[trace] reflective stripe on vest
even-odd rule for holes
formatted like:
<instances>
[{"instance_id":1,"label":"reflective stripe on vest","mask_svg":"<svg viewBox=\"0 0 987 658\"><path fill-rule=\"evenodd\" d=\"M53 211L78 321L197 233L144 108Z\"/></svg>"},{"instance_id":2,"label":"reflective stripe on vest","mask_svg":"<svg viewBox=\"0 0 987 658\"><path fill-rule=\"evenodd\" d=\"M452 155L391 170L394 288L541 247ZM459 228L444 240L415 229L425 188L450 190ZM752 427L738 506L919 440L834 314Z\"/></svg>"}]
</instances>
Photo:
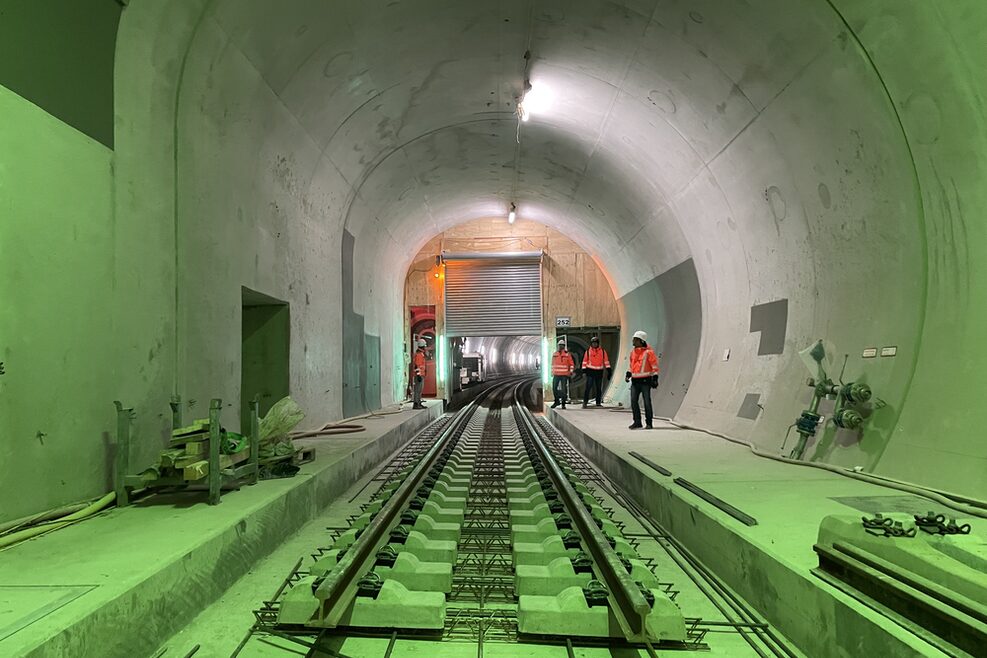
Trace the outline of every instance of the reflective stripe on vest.
<instances>
[{"instance_id":1,"label":"reflective stripe on vest","mask_svg":"<svg viewBox=\"0 0 987 658\"><path fill-rule=\"evenodd\" d=\"M573 373L574 367L574 362L569 352L555 352L552 357L552 376L569 376Z\"/></svg>"},{"instance_id":2,"label":"reflective stripe on vest","mask_svg":"<svg viewBox=\"0 0 987 658\"><path fill-rule=\"evenodd\" d=\"M601 348L596 348L590 347L584 354L582 365L582 369L601 370L611 367L608 356L605 350Z\"/></svg>"},{"instance_id":3,"label":"reflective stripe on vest","mask_svg":"<svg viewBox=\"0 0 987 658\"><path fill-rule=\"evenodd\" d=\"M630 370L633 378L649 378L659 373L657 357L654 352L650 347L645 347L641 348L633 348L630 354Z\"/></svg>"}]
</instances>

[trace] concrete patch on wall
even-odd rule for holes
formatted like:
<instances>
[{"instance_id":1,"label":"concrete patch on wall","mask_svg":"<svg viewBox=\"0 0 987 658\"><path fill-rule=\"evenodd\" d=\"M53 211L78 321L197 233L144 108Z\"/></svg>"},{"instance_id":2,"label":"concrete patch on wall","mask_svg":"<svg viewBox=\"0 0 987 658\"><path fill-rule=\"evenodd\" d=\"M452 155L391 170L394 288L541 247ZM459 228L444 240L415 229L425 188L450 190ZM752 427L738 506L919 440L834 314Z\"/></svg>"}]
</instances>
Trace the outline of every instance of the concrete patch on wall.
<instances>
[{"instance_id":1,"label":"concrete patch on wall","mask_svg":"<svg viewBox=\"0 0 987 658\"><path fill-rule=\"evenodd\" d=\"M751 306L750 332L761 332L758 352L759 356L783 353L787 331L788 309L788 299L783 299L772 302Z\"/></svg>"},{"instance_id":2,"label":"concrete patch on wall","mask_svg":"<svg viewBox=\"0 0 987 658\"><path fill-rule=\"evenodd\" d=\"M341 246L342 322L342 339L340 343L340 357L342 361L342 409L345 418L380 408L380 338L366 334L364 315L354 312L354 258L355 236L344 230Z\"/></svg>"},{"instance_id":3,"label":"concrete patch on wall","mask_svg":"<svg viewBox=\"0 0 987 658\"><path fill-rule=\"evenodd\" d=\"M627 312L628 331L632 332L642 328L652 334L651 344L660 355L661 384L654 394L655 416L674 417L681 405L692 379L698 358L702 325L702 315L699 283L694 263L690 258L630 292L620 300ZM626 371L626 363L615 364L615 373ZM656 326L660 333L654 334Z\"/></svg>"},{"instance_id":4,"label":"concrete patch on wall","mask_svg":"<svg viewBox=\"0 0 987 658\"><path fill-rule=\"evenodd\" d=\"M761 410L759 403L760 395L759 393L747 393L738 412L738 417L752 420L756 420Z\"/></svg>"}]
</instances>

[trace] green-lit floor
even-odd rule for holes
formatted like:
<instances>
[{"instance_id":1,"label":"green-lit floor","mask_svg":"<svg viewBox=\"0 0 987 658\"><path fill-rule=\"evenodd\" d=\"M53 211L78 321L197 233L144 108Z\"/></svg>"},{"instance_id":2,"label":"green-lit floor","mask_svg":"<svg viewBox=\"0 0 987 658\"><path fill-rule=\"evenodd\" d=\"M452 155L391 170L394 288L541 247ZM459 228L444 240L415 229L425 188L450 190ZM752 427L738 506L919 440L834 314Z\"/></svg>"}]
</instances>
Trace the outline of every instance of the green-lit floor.
<instances>
[{"instance_id":1,"label":"green-lit floor","mask_svg":"<svg viewBox=\"0 0 987 658\"><path fill-rule=\"evenodd\" d=\"M618 479L634 499L642 502L672 532L780 630L810 656L943 656L947 655L881 613L829 586L811 572L819 564L814 548L822 520L831 514L854 519L880 512L924 513L931 509L948 512L928 499L813 468L787 464L754 455L748 447L658 421L653 431L627 430L630 414L617 409L576 409L547 414L553 423L612 478ZM757 519L757 525L746 526L673 482L673 476L686 479ZM665 476L629 455L633 450L672 472L672 476Z\"/></svg>"},{"instance_id":2,"label":"green-lit floor","mask_svg":"<svg viewBox=\"0 0 987 658\"><path fill-rule=\"evenodd\" d=\"M286 538L282 545L231 586L225 594L161 647L163 657L184 655L198 645L196 656L226 658L234 651L254 622L252 611L275 592L298 559L303 557L303 568L312 562L311 553L332 543L328 529L347 526L347 517L360 513L360 505L368 500L374 488L368 487L352 501L348 502L373 475L369 474L297 534ZM700 617L708 621L723 621L724 617L659 544L651 539L640 539L640 557L654 559L654 571L661 581L673 583L678 593L676 600L687 617ZM401 639L396 641L389 655L393 658L405 656L474 657L479 653L475 642L453 641L417 641ZM758 655L735 629L706 634L704 655L742 658ZM481 655L485 657L543 656L565 658L569 655L565 646L501 643L486 641ZM277 637L254 635L240 653L243 658L307 655L305 647ZM353 658L378 658L387 655L389 641L385 639L347 638L334 647L339 654ZM591 657L619 656L625 658L647 655L643 650L573 646L573 655ZM621 510L607 497L608 505L616 510L613 520L627 523L625 532L631 535L644 535L644 528L625 510ZM662 656L688 652L662 650Z\"/></svg>"}]
</instances>

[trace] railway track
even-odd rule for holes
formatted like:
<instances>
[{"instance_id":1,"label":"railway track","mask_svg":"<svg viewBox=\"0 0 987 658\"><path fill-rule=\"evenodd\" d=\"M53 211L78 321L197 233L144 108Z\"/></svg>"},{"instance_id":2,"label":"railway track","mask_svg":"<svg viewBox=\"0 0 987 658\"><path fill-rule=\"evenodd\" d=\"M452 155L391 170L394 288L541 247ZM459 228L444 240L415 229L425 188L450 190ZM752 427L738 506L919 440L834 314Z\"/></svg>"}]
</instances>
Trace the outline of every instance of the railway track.
<instances>
[{"instance_id":1,"label":"railway track","mask_svg":"<svg viewBox=\"0 0 987 658\"><path fill-rule=\"evenodd\" d=\"M657 652L728 649L720 656L797 656L767 624L648 516L628 495L585 460L544 418L534 415L524 404L534 380L512 380L501 383L454 414L446 414L422 432L350 500L364 501L347 526L332 529L326 545L315 550L307 567L300 560L275 594L254 612L257 621L232 658L256 636L275 636L304 648L307 656L395 656L403 643L443 642L459 648L453 655L482 657L491 644L556 645L570 657L578 647L619 647L656 657ZM348 654L348 639L377 638L371 653Z\"/></svg>"}]
</instances>

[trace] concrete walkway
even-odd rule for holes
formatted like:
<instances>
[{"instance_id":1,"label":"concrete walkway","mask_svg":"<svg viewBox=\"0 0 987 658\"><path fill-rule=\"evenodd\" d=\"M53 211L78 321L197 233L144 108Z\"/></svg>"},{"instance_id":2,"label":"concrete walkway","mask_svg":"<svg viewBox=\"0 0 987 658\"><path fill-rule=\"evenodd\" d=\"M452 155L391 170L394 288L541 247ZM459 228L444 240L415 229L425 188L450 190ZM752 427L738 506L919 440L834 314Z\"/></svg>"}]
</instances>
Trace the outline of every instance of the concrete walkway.
<instances>
[{"instance_id":1,"label":"concrete walkway","mask_svg":"<svg viewBox=\"0 0 987 658\"><path fill-rule=\"evenodd\" d=\"M359 421L366 431L301 442L316 447L316 459L293 478L266 481L224 494L219 506L206 505L205 494L193 493L153 496L131 507L115 510L0 552L0 656L129 658L147 654L196 615L256 563L312 518L368 471L383 464L391 454L440 413L441 403L430 402L427 410L377 416Z\"/></svg>"},{"instance_id":2,"label":"concrete walkway","mask_svg":"<svg viewBox=\"0 0 987 658\"><path fill-rule=\"evenodd\" d=\"M756 456L745 446L659 421L653 430L628 430L631 414L598 408L572 408L563 412L548 410L549 418L579 450L631 493L658 521L810 656L938 656L939 652L809 573L819 563L813 549L822 519L828 515L871 516L876 512L923 513L941 507L929 500L813 468L787 464ZM749 527L672 481L682 477L755 518L758 524ZM667 477L630 455L633 450L673 473Z\"/></svg>"}]
</instances>

